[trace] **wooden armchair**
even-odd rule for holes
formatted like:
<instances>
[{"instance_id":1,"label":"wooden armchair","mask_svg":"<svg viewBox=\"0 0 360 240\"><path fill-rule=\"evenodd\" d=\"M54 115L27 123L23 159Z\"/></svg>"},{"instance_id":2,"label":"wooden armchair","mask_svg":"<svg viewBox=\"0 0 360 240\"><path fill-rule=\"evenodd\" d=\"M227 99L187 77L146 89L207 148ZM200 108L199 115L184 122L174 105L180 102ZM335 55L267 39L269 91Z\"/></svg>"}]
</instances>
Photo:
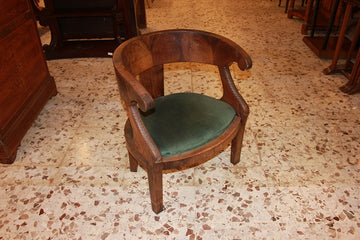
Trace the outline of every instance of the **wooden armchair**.
<instances>
[{"instance_id":1,"label":"wooden armchair","mask_svg":"<svg viewBox=\"0 0 360 240\"><path fill-rule=\"evenodd\" d=\"M213 157L226 148L231 141L231 161L234 165L239 162L245 125L249 112L248 106L237 90L232 79L229 67L235 61L241 70L249 69L252 64L250 57L243 49L233 42L221 36L206 32L190 30L169 30L151 33L130 39L119 46L114 53L113 60L121 97L125 104L128 116L128 120L125 125L125 137L129 154L130 170L136 172L138 164L147 170L152 208L155 213L163 211L162 179L162 171L172 169L179 170L195 166ZM204 95L192 93L180 93L163 96L163 78L158 76L162 65L174 62L196 62L217 65L219 70L223 88L223 96L219 100ZM141 81L135 79L139 74ZM155 70L155 74L148 73Z\"/></svg>"}]
</instances>

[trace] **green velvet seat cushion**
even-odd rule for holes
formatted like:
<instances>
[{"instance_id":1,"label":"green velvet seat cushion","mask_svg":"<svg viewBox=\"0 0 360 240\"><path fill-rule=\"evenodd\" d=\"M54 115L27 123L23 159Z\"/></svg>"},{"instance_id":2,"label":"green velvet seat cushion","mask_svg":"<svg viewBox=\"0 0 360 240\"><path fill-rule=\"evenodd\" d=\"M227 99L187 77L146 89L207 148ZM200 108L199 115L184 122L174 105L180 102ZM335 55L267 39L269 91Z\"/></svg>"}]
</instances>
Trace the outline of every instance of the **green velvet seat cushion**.
<instances>
[{"instance_id":1,"label":"green velvet seat cushion","mask_svg":"<svg viewBox=\"0 0 360 240\"><path fill-rule=\"evenodd\" d=\"M235 115L234 109L228 104L219 100L201 94L189 93L179 93L165 96L155 99L155 109L145 113L141 113L144 123L149 132L160 151L163 157L167 157L183 153L194 149L204 145L221 135L228 127L232 121Z\"/></svg>"}]
</instances>

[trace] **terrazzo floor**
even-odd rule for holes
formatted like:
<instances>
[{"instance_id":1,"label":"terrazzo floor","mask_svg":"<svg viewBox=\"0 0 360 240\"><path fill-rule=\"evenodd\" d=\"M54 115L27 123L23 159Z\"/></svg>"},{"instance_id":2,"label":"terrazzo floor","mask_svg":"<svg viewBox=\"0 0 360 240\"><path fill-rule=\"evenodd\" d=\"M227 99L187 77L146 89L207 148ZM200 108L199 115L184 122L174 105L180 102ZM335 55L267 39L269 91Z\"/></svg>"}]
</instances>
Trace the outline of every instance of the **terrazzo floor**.
<instances>
[{"instance_id":1,"label":"terrazzo floor","mask_svg":"<svg viewBox=\"0 0 360 240\"><path fill-rule=\"evenodd\" d=\"M253 68L245 73L232 66L232 71L237 87L250 106L251 111L246 130L241 161L236 167L230 163L229 149L204 164L194 168L164 175L164 211L157 215L151 211L146 172L141 169L136 173L130 173L122 127L127 116L121 104L110 58L69 59L48 61L49 69L56 82L59 93L49 101L23 140L15 162L10 165L0 165L0 239L238 239L360 239L360 94L348 96L337 89L347 81L342 75L325 76L321 72L331 61L317 58L303 42L300 30L302 21L286 19L283 6L278 8L277 1L263 0L196 0L156 0L147 11L148 28L143 32L174 28L192 28L218 33L235 41L247 51L253 60ZM166 67L166 92L193 91L219 97L221 92L216 70L211 66L196 64L173 64ZM50 34L44 34L41 41L47 42Z\"/></svg>"}]
</instances>

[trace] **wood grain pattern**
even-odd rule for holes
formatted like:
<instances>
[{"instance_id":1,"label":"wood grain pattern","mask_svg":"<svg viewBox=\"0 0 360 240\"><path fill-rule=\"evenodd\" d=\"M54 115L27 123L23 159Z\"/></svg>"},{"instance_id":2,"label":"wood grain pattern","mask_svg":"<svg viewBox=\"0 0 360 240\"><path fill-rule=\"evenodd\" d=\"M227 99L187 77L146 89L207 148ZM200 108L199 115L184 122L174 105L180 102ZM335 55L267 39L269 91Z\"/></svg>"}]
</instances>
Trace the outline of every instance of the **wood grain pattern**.
<instances>
[{"instance_id":1,"label":"wood grain pattern","mask_svg":"<svg viewBox=\"0 0 360 240\"><path fill-rule=\"evenodd\" d=\"M42 50L36 24L26 0L15 1L2 1L0 11L0 19L9 22L2 22L0 30L0 131L0 163L11 163L15 160L17 148L20 144L21 140L47 101L49 97L56 94L56 88L55 83L48 70ZM11 7L10 13L6 13L9 7ZM11 19L5 16L12 16ZM23 9L26 5L26 10Z\"/></svg>"}]
</instances>

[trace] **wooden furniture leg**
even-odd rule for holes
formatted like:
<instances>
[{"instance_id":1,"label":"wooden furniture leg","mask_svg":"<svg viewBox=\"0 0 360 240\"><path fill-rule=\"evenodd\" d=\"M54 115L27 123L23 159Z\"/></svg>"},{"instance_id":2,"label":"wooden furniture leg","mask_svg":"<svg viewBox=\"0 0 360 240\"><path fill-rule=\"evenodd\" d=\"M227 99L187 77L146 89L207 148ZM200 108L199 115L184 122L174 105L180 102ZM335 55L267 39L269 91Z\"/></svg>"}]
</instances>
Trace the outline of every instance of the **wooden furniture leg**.
<instances>
[{"instance_id":1,"label":"wooden furniture leg","mask_svg":"<svg viewBox=\"0 0 360 240\"><path fill-rule=\"evenodd\" d=\"M352 89L348 92L346 93L350 94L354 94L360 92L360 72L358 68L356 71L356 75L354 77L354 85Z\"/></svg>"},{"instance_id":2,"label":"wooden furniture leg","mask_svg":"<svg viewBox=\"0 0 360 240\"><path fill-rule=\"evenodd\" d=\"M358 22L353 36L352 43L349 50L346 61L345 65L345 69L349 69L351 65L351 62L352 54L354 51L358 42L358 40L360 36L360 19Z\"/></svg>"},{"instance_id":3,"label":"wooden furniture leg","mask_svg":"<svg viewBox=\"0 0 360 240\"><path fill-rule=\"evenodd\" d=\"M236 137L232 140L231 147L231 163L235 165L238 163L239 163L241 154L242 144L245 128L245 124L241 123L242 126L241 127L238 132Z\"/></svg>"},{"instance_id":4,"label":"wooden furniture leg","mask_svg":"<svg viewBox=\"0 0 360 240\"><path fill-rule=\"evenodd\" d=\"M313 15L313 10L312 12L314 0L310 0L307 2L305 10L304 8L294 9L295 1L296 0L290 0L289 6L290 4L290 6L287 12L287 17L290 19L294 16L299 18L303 20L304 22L304 24L302 24L301 31L302 34L306 34L307 32L310 28L312 23L311 24L311 20ZM322 26L318 25L315 27L318 28ZM318 18L323 18L323 16L322 16Z\"/></svg>"},{"instance_id":5,"label":"wooden furniture leg","mask_svg":"<svg viewBox=\"0 0 360 240\"><path fill-rule=\"evenodd\" d=\"M306 8L306 9L304 17L304 23L301 28L301 32L302 34L306 34L308 29L308 26L310 22L310 16L312 9L314 0L311 0L307 3Z\"/></svg>"},{"instance_id":6,"label":"wooden furniture leg","mask_svg":"<svg viewBox=\"0 0 360 240\"><path fill-rule=\"evenodd\" d=\"M358 68L357 70L356 68L355 73L353 77L353 80L352 80L354 83L350 90L349 89L346 93L350 94L354 94L360 92L360 72Z\"/></svg>"},{"instance_id":7,"label":"wooden furniture leg","mask_svg":"<svg viewBox=\"0 0 360 240\"><path fill-rule=\"evenodd\" d=\"M312 25L310 37L314 37L317 21L317 19L319 11L320 1L322 0L316 0L314 15L312 21L313 19Z\"/></svg>"},{"instance_id":8,"label":"wooden furniture leg","mask_svg":"<svg viewBox=\"0 0 360 240\"><path fill-rule=\"evenodd\" d=\"M288 12L289 4L290 0L286 0L285 11L286 14Z\"/></svg>"},{"instance_id":9,"label":"wooden furniture leg","mask_svg":"<svg viewBox=\"0 0 360 240\"><path fill-rule=\"evenodd\" d=\"M135 13L138 27L141 28L146 28L146 16L145 5L145 1L143 0L137 0L135 6Z\"/></svg>"},{"instance_id":10,"label":"wooden furniture leg","mask_svg":"<svg viewBox=\"0 0 360 240\"><path fill-rule=\"evenodd\" d=\"M129 158L130 171L133 172L137 172L138 164L137 160L129 153L131 152L128 152Z\"/></svg>"},{"instance_id":11,"label":"wooden furniture leg","mask_svg":"<svg viewBox=\"0 0 360 240\"><path fill-rule=\"evenodd\" d=\"M327 48L327 46L331 33L335 20L335 19L338 14L337 15L338 9L338 5L339 7L340 0L335 0L332 12L331 13L329 25L327 30L326 33L324 41L322 48L323 50Z\"/></svg>"},{"instance_id":12,"label":"wooden furniture leg","mask_svg":"<svg viewBox=\"0 0 360 240\"><path fill-rule=\"evenodd\" d=\"M294 10L295 0L290 0L289 6L290 4L289 9L291 10L286 13L288 13L287 16L290 20L294 15L292 13L293 8Z\"/></svg>"},{"instance_id":13,"label":"wooden furniture leg","mask_svg":"<svg viewBox=\"0 0 360 240\"><path fill-rule=\"evenodd\" d=\"M327 68L323 70L323 73L327 75L327 74L331 74L339 71L337 68L337 63L340 56L340 52L342 48L342 46L344 42L345 36L347 29L348 24L351 17L352 10L353 6L353 4L349 2L346 7L344 18L340 32L337 43L334 55L332 61L331 65Z\"/></svg>"},{"instance_id":14,"label":"wooden furniture leg","mask_svg":"<svg viewBox=\"0 0 360 240\"><path fill-rule=\"evenodd\" d=\"M152 208L155 213L160 213L163 209L163 200L162 173L162 165L160 164L155 164L154 166L148 169L148 175L149 187L151 202Z\"/></svg>"},{"instance_id":15,"label":"wooden furniture leg","mask_svg":"<svg viewBox=\"0 0 360 240\"><path fill-rule=\"evenodd\" d=\"M359 84L360 74L360 50L359 50L354 64L352 70L349 80L346 84L341 87L340 86L340 90L346 93L351 94L358 92L360 88L360 82Z\"/></svg>"}]
</instances>

